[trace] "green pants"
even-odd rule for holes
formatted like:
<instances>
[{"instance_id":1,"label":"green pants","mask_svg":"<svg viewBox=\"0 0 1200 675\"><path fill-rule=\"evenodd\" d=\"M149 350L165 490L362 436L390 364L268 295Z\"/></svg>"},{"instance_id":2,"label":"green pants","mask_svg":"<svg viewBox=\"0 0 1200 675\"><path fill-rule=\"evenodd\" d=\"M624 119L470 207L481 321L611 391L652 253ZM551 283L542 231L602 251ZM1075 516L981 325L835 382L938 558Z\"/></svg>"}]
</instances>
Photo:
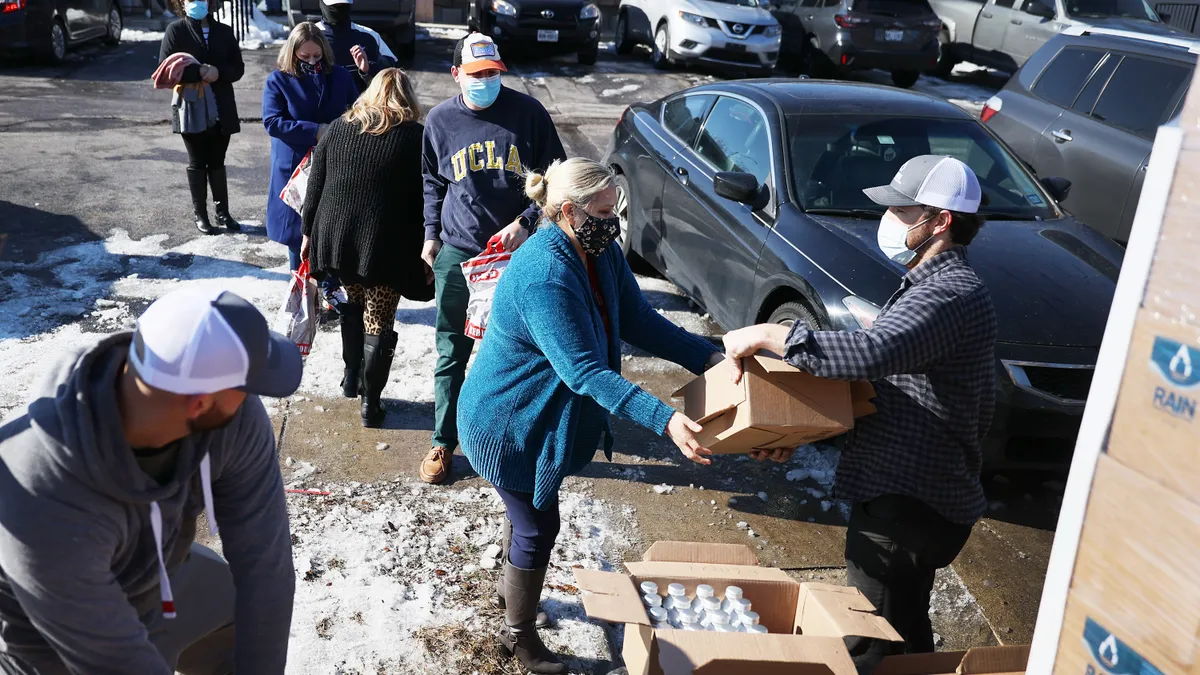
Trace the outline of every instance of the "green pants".
<instances>
[{"instance_id":1,"label":"green pants","mask_svg":"<svg viewBox=\"0 0 1200 675\"><path fill-rule=\"evenodd\" d=\"M459 441L456 418L458 397L465 377L467 364L476 341L464 334L469 292L460 264L474 256L467 252L443 243L434 265L436 304L436 346L438 357L434 375L435 415L432 443L434 447L443 446L453 452Z\"/></svg>"}]
</instances>

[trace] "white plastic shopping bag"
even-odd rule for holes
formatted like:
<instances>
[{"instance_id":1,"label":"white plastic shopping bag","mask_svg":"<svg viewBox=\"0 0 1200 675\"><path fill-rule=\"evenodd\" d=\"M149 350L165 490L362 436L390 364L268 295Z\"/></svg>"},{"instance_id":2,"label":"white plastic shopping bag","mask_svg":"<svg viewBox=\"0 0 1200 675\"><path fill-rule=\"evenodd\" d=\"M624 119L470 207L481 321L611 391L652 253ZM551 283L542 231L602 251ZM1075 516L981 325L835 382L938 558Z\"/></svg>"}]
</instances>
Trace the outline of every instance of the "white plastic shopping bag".
<instances>
[{"instance_id":1,"label":"white plastic shopping bag","mask_svg":"<svg viewBox=\"0 0 1200 675\"><path fill-rule=\"evenodd\" d=\"M310 170L312 149L304 156L280 194L280 199L299 214L302 210L306 195L306 191Z\"/></svg>"},{"instance_id":2,"label":"white plastic shopping bag","mask_svg":"<svg viewBox=\"0 0 1200 675\"><path fill-rule=\"evenodd\" d=\"M491 309L494 292L501 276L508 264L512 254L505 250L498 237L492 237L483 253L460 264L470 293L465 330L466 335L475 339L481 339L486 328Z\"/></svg>"},{"instance_id":3,"label":"white plastic shopping bag","mask_svg":"<svg viewBox=\"0 0 1200 675\"><path fill-rule=\"evenodd\" d=\"M274 330L292 340L296 345L302 355L308 355L317 331L319 320L318 305L319 291L316 281L309 274L309 264L306 259L293 274L287 296L276 317Z\"/></svg>"}]
</instances>

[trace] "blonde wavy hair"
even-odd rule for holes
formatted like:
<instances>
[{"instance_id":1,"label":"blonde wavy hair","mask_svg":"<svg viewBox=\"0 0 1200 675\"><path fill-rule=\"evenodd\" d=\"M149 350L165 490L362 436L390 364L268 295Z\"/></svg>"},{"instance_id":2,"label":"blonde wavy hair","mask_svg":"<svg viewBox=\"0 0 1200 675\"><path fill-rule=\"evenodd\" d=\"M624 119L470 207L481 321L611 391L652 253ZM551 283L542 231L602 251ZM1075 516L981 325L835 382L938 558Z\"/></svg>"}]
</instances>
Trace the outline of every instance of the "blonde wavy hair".
<instances>
[{"instance_id":1,"label":"blonde wavy hair","mask_svg":"<svg viewBox=\"0 0 1200 675\"><path fill-rule=\"evenodd\" d=\"M313 22L304 22L296 25L292 30L287 40L280 50L277 60L277 66L279 70L294 76L297 75L296 53L306 42L313 42L320 46L322 53L322 67L324 72L329 72L333 65L332 50L328 41L321 30Z\"/></svg>"},{"instance_id":2,"label":"blonde wavy hair","mask_svg":"<svg viewBox=\"0 0 1200 675\"><path fill-rule=\"evenodd\" d=\"M555 221L560 217L563 204L568 201L580 207L586 207L595 196L612 185L614 180L614 173L602 163L586 158L576 157L565 160L557 160L551 164L544 173L528 172L526 176L525 190L528 197L540 207L544 218Z\"/></svg>"},{"instance_id":3,"label":"blonde wavy hair","mask_svg":"<svg viewBox=\"0 0 1200 675\"><path fill-rule=\"evenodd\" d=\"M414 87L408 73L398 68L387 68L376 74L368 88L343 116L345 122L360 125L360 132L380 136L399 124L420 119L421 113Z\"/></svg>"}]
</instances>

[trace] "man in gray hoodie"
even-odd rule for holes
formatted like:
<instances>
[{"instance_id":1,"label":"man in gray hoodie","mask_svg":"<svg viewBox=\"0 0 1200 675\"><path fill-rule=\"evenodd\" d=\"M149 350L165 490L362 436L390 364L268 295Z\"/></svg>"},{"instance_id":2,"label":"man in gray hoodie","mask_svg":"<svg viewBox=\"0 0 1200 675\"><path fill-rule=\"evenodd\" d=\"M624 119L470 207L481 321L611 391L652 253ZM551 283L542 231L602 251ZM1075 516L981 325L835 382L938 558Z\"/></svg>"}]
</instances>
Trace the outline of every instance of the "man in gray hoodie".
<instances>
[{"instance_id":1,"label":"man in gray hoodie","mask_svg":"<svg viewBox=\"0 0 1200 675\"><path fill-rule=\"evenodd\" d=\"M270 332L263 316L242 298L225 291L188 289L160 298L139 318L136 332L114 335L54 367L46 384L36 390L24 414L0 427L0 673L118 675L226 674L281 675L285 669L294 587L289 528L273 428L257 395L285 397L298 387L302 367L299 352L289 340ZM227 564L211 551L194 543L197 517L204 510L213 533L218 529Z\"/></svg>"}]
</instances>

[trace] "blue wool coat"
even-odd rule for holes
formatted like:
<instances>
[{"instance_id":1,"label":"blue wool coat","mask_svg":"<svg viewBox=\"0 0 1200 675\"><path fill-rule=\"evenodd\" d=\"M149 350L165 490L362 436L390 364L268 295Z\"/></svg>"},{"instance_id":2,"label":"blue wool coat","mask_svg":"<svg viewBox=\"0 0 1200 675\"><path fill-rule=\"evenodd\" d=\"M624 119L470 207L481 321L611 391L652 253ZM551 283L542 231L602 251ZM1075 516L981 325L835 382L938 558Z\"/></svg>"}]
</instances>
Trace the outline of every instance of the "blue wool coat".
<instances>
[{"instance_id":1,"label":"blue wool coat","mask_svg":"<svg viewBox=\"0 0 1200 675\"><path fill-rule=\"evenodd\" d=\"M279 195L304 156L316 145L318 125L332 122L350 107L358 97L358 90L352 75L341 66L334 66L330 73L294 76L277 70L268 76L263 92L262 109L263 124L271 140L271 169L268 197L266 226L269 239L298 249L302 239L300 215L280 199Z\"/></svg>"},{"instance_id":2,"label":"blue wool coat","mask_svg":"<svg viewBox=\"0 0 1200 675\"><path fill-rule=\"evenodd\" d=\"M611 459L612 438L608 413L628 419L662 435L675 410L621 376L621 341L701 374L716 348L709 340L689 333L661 316L645 299L621 251L615 242L594 261L612 329L608 335L590 288L586 266L563 231L556 225L545 225L515 252L497 287L487 329L459 398L457 418L463 451L481 477L506 490L533 493L535 508L544 509L555 502L563 478L583 469L591 461L602 440L606 456Z\"/></svg>"}]
</instances>

